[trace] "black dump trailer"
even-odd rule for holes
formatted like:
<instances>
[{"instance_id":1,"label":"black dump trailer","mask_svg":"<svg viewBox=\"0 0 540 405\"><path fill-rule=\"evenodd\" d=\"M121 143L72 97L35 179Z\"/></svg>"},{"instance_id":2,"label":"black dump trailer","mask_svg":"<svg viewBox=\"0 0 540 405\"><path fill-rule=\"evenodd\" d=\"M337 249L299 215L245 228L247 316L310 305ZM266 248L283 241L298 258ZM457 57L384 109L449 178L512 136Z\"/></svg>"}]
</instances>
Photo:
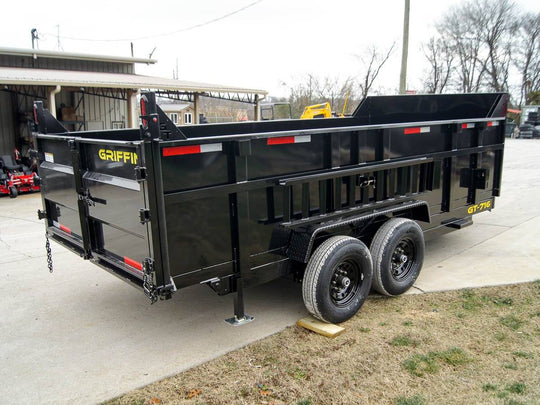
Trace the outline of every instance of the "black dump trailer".
<instances>
[{"instance_id":1,"label":"black dump trailer","mask_svg":"<svg viewBox=\"0 0 540 405\"><path fill-rule=\"evenodd\" d=\"M474 214L493 209L495 196L500 196L507 94L418 95L367 97L350 117L340 118L235 123L176 127L160 109L152 92L141 95L141 129L69 132L37 101L35 108L39 173L42 180L43 209L37 214L46 222L47 246L50 260L49 238L143 290L151 301L168 298L179 289L196 284L206 284L219 295L234 293L234 325L252 320L244 311L243 288L285 276L302 283L303 298L310 314L327 322L342 322L357 313L371 288L385 295L400 295L413 285L423 265L424 239L470 225Z\"/></svg>"}]
</instances>

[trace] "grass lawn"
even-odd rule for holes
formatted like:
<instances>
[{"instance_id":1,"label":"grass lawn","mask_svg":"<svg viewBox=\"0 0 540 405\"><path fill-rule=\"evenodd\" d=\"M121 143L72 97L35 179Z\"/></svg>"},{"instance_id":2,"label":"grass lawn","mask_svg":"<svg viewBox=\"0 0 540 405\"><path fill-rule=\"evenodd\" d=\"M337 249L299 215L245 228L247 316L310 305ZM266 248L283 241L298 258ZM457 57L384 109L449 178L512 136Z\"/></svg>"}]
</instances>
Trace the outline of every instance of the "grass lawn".
<instances>
[{"instance_id":1,"label":"grass lawn","mask_svg":"<svg viewBox=\"0 0 540 405\"><path fill-rule=\"evenodd\" d=\"M540 404L540 282L526 284L387 298L368 299L356 317L341 325L347 330L333 340L295 326L197 367L111 400L107 404L280 404L387 404L410 405L433 404Z\"/></svg>"}]
</instances>

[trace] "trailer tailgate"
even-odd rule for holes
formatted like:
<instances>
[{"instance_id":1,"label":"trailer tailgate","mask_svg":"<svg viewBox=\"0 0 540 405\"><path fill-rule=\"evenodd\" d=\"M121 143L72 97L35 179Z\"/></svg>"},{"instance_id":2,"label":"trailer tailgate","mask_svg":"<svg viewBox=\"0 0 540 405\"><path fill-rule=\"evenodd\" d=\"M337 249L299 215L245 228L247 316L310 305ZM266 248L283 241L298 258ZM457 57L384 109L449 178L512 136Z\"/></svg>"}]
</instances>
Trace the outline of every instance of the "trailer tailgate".
<instances>
[{"instance_id":1,"label":"trailer tailgate","mask_svg":"<svg viewBox=\"0 0 540 405\"><path fill-rule=\"evenodd\" d=\"M44 155L38 170L43 182L43 197L48 223L47 230L49 235L59 242L117 275L129 279L142 286L144 259L152 256L148 225L145 219L147 212L147 201L145 188L138 178L138 169L143 161L143 151L139 142L106 142L85 138L38 135L38 148Z\"/></svg>"}]
</instances>

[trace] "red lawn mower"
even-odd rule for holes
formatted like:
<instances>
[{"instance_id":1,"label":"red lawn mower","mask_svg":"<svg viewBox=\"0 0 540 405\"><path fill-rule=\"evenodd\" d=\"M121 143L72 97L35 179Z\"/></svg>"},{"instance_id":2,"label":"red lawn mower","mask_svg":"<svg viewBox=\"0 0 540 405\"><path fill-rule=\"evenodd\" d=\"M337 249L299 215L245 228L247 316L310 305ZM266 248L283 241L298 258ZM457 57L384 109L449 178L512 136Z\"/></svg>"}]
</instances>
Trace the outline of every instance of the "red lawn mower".
<instances>
[{"instance_id":1,"label":"red lawn mower","mask_svg":"<svg viewBox=\"0 0 540 405\"><path fill-rule=\"evenodd\" d=\"M17 163L11 155L0 155L0 195L9 194L10 198L15 198L20 192L32 192L40 190L40 180L39 176L25 165Z\"/></svg>"}]
</instances>

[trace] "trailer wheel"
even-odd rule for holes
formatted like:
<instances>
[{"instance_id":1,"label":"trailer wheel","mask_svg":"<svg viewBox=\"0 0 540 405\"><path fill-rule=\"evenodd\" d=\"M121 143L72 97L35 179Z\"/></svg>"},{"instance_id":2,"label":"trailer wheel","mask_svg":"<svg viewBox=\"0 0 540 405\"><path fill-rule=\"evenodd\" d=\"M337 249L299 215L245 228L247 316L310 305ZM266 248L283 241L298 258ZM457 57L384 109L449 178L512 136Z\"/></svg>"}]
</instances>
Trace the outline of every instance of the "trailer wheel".
<instances>
[{"instance_id":1,"label":"trailer wheel","mask_svg":"<svg viewBox=\"0 0 540 405\"><path fill-rule=\"evenodd\" d=\"M10 198L16 198L18 194L16 187L12 186L10 187L9 188L9 194Z\"/></svg>"},{"instance_id":2,"label":"trailer wheel","mask_svg":"<svg viewBox=\"0 0 540 405\"><path fill-rule=\"evenodd\" d=\"M370 248L373 261L373 288L381 294L391 296L399 295L407 291L415 282L422 268L425 248L422 229L415 221L404 218L392 218L383 224L376 233Z\"/></svg>"},{"instance_id":3,"label":"trailer wheel","mask_svg":"<svg viewBox=\"0 0 540 405\"><path fill-rule=\"evenodd\" d=\"M373 271L371 255L366 245L357 239L345 236L335 236L328 239L317 248L308 263L305 271L302 288L304 302L307 309L313 316L323 321L334 323L344 322L356 314L362 305L370 291Z\"/></svg>"}]
</instances>

